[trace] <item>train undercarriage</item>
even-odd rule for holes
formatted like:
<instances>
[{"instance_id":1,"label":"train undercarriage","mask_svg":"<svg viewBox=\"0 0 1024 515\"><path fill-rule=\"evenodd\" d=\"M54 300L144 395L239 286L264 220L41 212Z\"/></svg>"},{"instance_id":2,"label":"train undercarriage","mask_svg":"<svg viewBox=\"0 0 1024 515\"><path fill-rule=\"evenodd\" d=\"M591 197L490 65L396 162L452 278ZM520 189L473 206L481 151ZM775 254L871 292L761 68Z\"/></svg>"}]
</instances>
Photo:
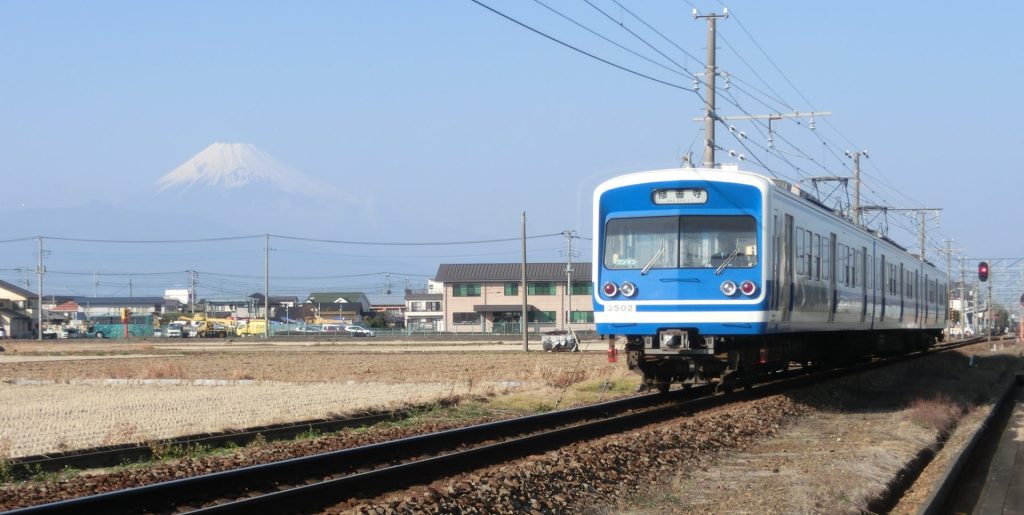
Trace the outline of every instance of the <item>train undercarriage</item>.
<instances>
[{"instance_id":1,"label":"train undercarriage","mask_svg":"<svg viewBox=\"0 0 1024 515\"><path fill-rule=\"evenodd\" d=\"M794 363L804 368L819 367L832 368L864 361L876 356L896 355L927 349L943 336L940 330L802 333L777 335L743 336L699 336L696 331L678 330L663 330L656 336L618 336L624 343L628 368L643 375L643 388L667 392L674 383L686 387L711 383L722 391L730 391L738 387L749 386L770 376L788 371Z\"/></svg>"}]
</instances>

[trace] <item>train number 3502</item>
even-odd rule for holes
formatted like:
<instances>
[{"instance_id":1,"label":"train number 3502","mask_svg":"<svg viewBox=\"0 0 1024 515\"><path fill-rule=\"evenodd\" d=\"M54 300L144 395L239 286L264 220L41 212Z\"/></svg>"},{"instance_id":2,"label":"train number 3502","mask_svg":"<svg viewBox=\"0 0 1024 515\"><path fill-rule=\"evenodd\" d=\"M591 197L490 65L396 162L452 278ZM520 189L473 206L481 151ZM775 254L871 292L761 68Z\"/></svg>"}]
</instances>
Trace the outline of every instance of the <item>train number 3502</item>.
<instances>
[{"instance_id":1,"label":"train number 3502","mask_svg":"<svg viewBox=\"0 0 1024 515\"><path fill-rule=\"evenodd\" d=\"M612 304L608 304L604 307L606 312L635 312L636 308L635 304L629 303L616 303Z\"/></svg>"}]
</instances>

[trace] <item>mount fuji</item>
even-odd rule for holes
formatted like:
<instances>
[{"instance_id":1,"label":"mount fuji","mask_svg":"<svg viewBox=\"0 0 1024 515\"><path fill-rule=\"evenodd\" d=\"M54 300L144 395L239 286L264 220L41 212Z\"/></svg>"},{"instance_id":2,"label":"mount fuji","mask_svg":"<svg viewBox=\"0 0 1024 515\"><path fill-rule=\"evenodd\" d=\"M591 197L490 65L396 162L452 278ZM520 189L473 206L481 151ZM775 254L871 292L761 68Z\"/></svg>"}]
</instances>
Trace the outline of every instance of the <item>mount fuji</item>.
<instances>
[{"instance_id":1,"label":"mount fuji","mask_svg":"<svg viewBox=\"0 0 1024 515\"><path fill-rule=\"evenodd\" d=\"M357 216L363 206L350 195L333 185L302 173L251 144L218 142L208 146L180 165L157 180L153 190L138 197L136 205L165 206L172 212L199 217L207 221L235 223L259 220L258 225L269 230L282 231L299 221L338 217L339 212L346 212L351 216Z\"/></svg>"},{"instance_id":2,"label":"mount fuji","mask_svg":"<svg viewBox=\"0 0 1024 515\"><path fill-rule=\"evenodd\" d=\"M333 188L297 171L254 146L246 143L218 143L210 145L176 168L159 179L156 184L158 193L186 194L204 190L228 192L252 187L314 197L330 195Z\"/></svg>"}]
</instances>

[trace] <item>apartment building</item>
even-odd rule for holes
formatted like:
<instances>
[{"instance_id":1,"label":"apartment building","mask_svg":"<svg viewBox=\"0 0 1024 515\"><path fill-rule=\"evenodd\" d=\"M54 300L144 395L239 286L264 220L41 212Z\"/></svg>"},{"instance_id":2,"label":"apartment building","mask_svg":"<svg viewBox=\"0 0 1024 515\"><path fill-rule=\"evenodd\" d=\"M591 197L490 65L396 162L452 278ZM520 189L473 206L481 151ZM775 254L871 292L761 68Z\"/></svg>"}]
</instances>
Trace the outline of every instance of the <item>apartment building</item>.
<instances>
[{"instance_id":1,"label":"apartment building","mask_svg":"<svg viewBox=\"0 0 1024 515\"><path fill-rule=\"evenodd\" d=\"M444 330L455 332L501 332L512 333L520 331L522 310L521 281L521 265L517 263L498 263L494 264L441 264L434 279L438 283L443 283L442 317ZM530 331L542 331L567 328L567 323L575 330L594 330L592 299L591 267L589 263L573 263L570 285L565 263L528 263L527 268L527 323Z\"/></svg>"}]
</instances>

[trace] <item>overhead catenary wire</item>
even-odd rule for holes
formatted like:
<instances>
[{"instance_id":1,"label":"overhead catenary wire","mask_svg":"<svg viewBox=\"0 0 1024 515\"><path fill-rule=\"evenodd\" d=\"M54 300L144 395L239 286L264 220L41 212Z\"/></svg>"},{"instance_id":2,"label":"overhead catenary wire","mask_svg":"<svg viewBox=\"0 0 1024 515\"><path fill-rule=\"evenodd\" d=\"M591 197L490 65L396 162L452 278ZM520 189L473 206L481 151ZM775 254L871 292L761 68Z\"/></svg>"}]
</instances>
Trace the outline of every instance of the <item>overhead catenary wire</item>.
<instances>
[{"instance_id":1,"label":"overhead catenary wire","mask_svg":"<svg viewBox=\"0 0 1024 515\"><path fill-rule=\"evenodd\" d=\"M677 89L694 93L691 88L666 81L654 77L618 64L581 49L532 27L478 0L468 0L526 29L552 41L605 64L626 72L652 81L667 86Z\"/></svg>"}]
</instances>

